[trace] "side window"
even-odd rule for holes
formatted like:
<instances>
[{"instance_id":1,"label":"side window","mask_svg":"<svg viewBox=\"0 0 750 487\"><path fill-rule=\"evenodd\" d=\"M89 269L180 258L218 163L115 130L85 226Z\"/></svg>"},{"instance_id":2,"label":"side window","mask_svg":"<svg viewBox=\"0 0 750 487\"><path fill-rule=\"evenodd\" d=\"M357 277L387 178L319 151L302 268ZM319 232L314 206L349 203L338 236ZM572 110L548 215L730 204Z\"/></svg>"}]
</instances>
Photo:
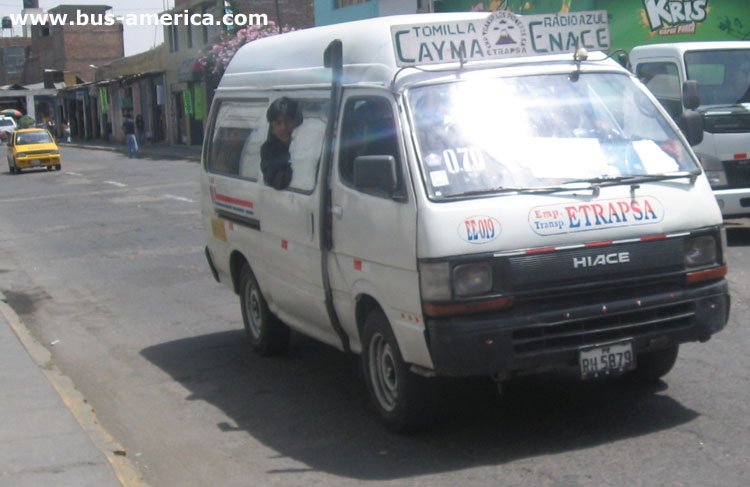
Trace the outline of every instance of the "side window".
<instances>
[{"instance_id":1,"label":"side window","mask_svg":"<svg viewBox=\"0 0 750 487\"><path fill-rule=\"evenodd\" d=\"M385 98L377 97L349 98L344 108L344 116L342 124L342 138L339 156L339 176L346 185L353 185L353 171L355 158L360 156L381 155L388 155L393 156L396 162L397 182L396 192L400 192L403 187L398 136L391 101Z\"/></svg>"},{"instance_id":2,"label":"side window","mask_svg":"<svg viewBox=\"0 0 750 487\"><path fill-rule=\"evenodd\" d=\"M278 98L269 104L264 116L269 122L267 134L260 147L261 170L264 183L278 190L289 189L301 192L311 192L315 187L325 134L327 121L328 102L320 100L308 100L286 97Z\"/></svg>"},{"instance_id":3,"label":"side window","mask_svg":"<svg viewBox=\"0 0 750 487\"><path fill-rule=\"evenodd\" d=\"M260 173L260 147L264 140L267 127L265 116L266 103L254 101L226 101L221 103L216 117L207 168L212 172L258 180Z\"/></svg>"},{"instance_id":4,"label":"side window","mask_svg":"<svg viewBox=\"0 0 750 487\"><path fill-rule=\"evenodd\" d=\"M672 117L676 119L682 113L681 90L678 67L675 64L670 62L654 62L639 64L636 69L636 74L638 77L662 104Z\"/></svg>"},{"instance_id":5,"label":"side window","mask_svg":"<svg viewBox=\"0 0 750 487\"><path fill-rule=\"evenodd\" d=\"M325 136L327 120L328 102L300 100L298 105L302 115L302 122L293 132L289 150L293 173L289 187L303 191L310 191L314 189Z\"/></svg>"}]
</instances>

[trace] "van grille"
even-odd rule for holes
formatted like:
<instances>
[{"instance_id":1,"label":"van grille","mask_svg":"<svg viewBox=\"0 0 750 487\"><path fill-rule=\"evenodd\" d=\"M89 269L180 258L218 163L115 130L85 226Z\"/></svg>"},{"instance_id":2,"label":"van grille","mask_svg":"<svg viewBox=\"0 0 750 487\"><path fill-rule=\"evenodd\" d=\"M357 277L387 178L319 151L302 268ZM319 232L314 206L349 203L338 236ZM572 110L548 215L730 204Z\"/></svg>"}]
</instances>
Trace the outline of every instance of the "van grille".
<instances>
[{"instance_id":1,"label":"van grille","mask_svg":"<svg viewBox=\"0 0 750 487\"><path fill-rule=\"evenodd\" d=\"M678 330L692 327L695 315L695 303L687 302L615 314L568 320L552 323L528 326L513 331L512 335L514 351L517 355L521 355L542 352L560 352L575 350L583 346L606 342L624 338L635 338L657 332Z\"/></svg>"}]
</instances>

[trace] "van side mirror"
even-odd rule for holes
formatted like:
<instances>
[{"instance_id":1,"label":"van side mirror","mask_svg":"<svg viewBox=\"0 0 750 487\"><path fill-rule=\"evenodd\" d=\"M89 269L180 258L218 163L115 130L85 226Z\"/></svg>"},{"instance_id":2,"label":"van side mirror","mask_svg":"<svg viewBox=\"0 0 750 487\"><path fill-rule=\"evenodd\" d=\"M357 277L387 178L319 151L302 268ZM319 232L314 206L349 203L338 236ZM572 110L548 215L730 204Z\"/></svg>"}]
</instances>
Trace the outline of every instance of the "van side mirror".
<instances>
[{"instance_id":1,"label":"van side mirror","mask_svg":"<svg viewBox=\"0 0 750 487\"><path fill-rule=\"evenodd\" d=\"M355 188L362 191L379 193L390 198L393 194L396 186L396 177L395 160L393 156L387 155L379 155L377 156L360 156L355 158L353 168L353 180Z\"/></svg>"},{"instance_id":2,"label":"van side mirror","mask_svg":"<svg viewBox=\"0 0 750 487\"><path fill-rule=\"evenodd\" d=\"M624 68L630 70L630 61L628 53L624 51L621 51L617 53L617 62Z\"/></svg>"},{"instance_id":3,"label":"van side mirror","mask_svg":"<svg viewBox=\"0 0 750 487\"><path fill-rule=\"evenodd\" d=\"M700 144L703 140L704 130L703 116L698 112L691 110L684 110L680 116L678 122L679 127L685 136L689 144L693 146Z\"/></svg>"},{"instance_id":4,"label":"van side mirror","mask_svg":"<svg viewBox=\"0 0 750 487\"><path fill-rule=\"evenodd\" d=\"M683 83L682 91L682 95L683 105L689 110L695 110L700 104L700 99L698 86L698 82L694 80L688 80Z\"/></svg>"}]
</instances>

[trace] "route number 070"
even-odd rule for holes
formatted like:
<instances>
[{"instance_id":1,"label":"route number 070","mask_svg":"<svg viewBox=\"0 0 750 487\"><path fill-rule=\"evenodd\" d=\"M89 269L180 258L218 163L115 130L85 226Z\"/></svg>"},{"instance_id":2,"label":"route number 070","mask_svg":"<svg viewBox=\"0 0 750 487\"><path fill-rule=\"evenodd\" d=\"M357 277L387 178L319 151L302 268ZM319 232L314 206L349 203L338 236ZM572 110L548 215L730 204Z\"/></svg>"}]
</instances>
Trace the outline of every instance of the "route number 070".
<instances>
[{"instance_id":1,"label":"route number 070","mask_svg":"<svg viewBox=\"0 0 750 487\"><path fill-rule=\"evenodd\" d=\"M478 147L463 147L465 148L447 149L443 150L443 158L445 166L449 173L454 174L462 172L476 172L483 171L486 167L483 152Z\"/></svg>"}]
</instances>

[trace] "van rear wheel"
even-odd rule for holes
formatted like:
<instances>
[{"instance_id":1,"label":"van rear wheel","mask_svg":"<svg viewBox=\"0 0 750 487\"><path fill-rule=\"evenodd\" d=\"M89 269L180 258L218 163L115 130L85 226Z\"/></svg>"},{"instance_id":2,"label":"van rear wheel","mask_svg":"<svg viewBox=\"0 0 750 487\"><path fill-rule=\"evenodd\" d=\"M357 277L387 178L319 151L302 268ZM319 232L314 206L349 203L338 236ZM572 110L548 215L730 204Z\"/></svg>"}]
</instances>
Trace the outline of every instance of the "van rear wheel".
<instances>
[{"instance_id":1,"label":"van rear wheel","mask_svg":"<svg viewBox=\"0 0 750 487\"><path fill-rule=\"evenodd\" d=\"M361 357L365 380L371 400L385 425L391 430L398 433L406 433L415 431L430 425L434 419L438 402L439 390L436 380L415 375L409 369L408 365L404 362L394 335L383 311L378 308L370 312L365 321L363 333L363 349Z\"/></svg>"},{"instance_id":2,"label":"van rear wheel","mask_svg":"<svg viewBox=\"0 0 750 487\"><path fill-rule=\"evenodd\" d=\"M242 268L240 274L240 297L243 323L249 341L254 350L261 356L267 356L283 354L287 351L290 337L290 329L283 323L270 311L256 279L249 266L245 264Z\"/></svg>"}]
</instances>

